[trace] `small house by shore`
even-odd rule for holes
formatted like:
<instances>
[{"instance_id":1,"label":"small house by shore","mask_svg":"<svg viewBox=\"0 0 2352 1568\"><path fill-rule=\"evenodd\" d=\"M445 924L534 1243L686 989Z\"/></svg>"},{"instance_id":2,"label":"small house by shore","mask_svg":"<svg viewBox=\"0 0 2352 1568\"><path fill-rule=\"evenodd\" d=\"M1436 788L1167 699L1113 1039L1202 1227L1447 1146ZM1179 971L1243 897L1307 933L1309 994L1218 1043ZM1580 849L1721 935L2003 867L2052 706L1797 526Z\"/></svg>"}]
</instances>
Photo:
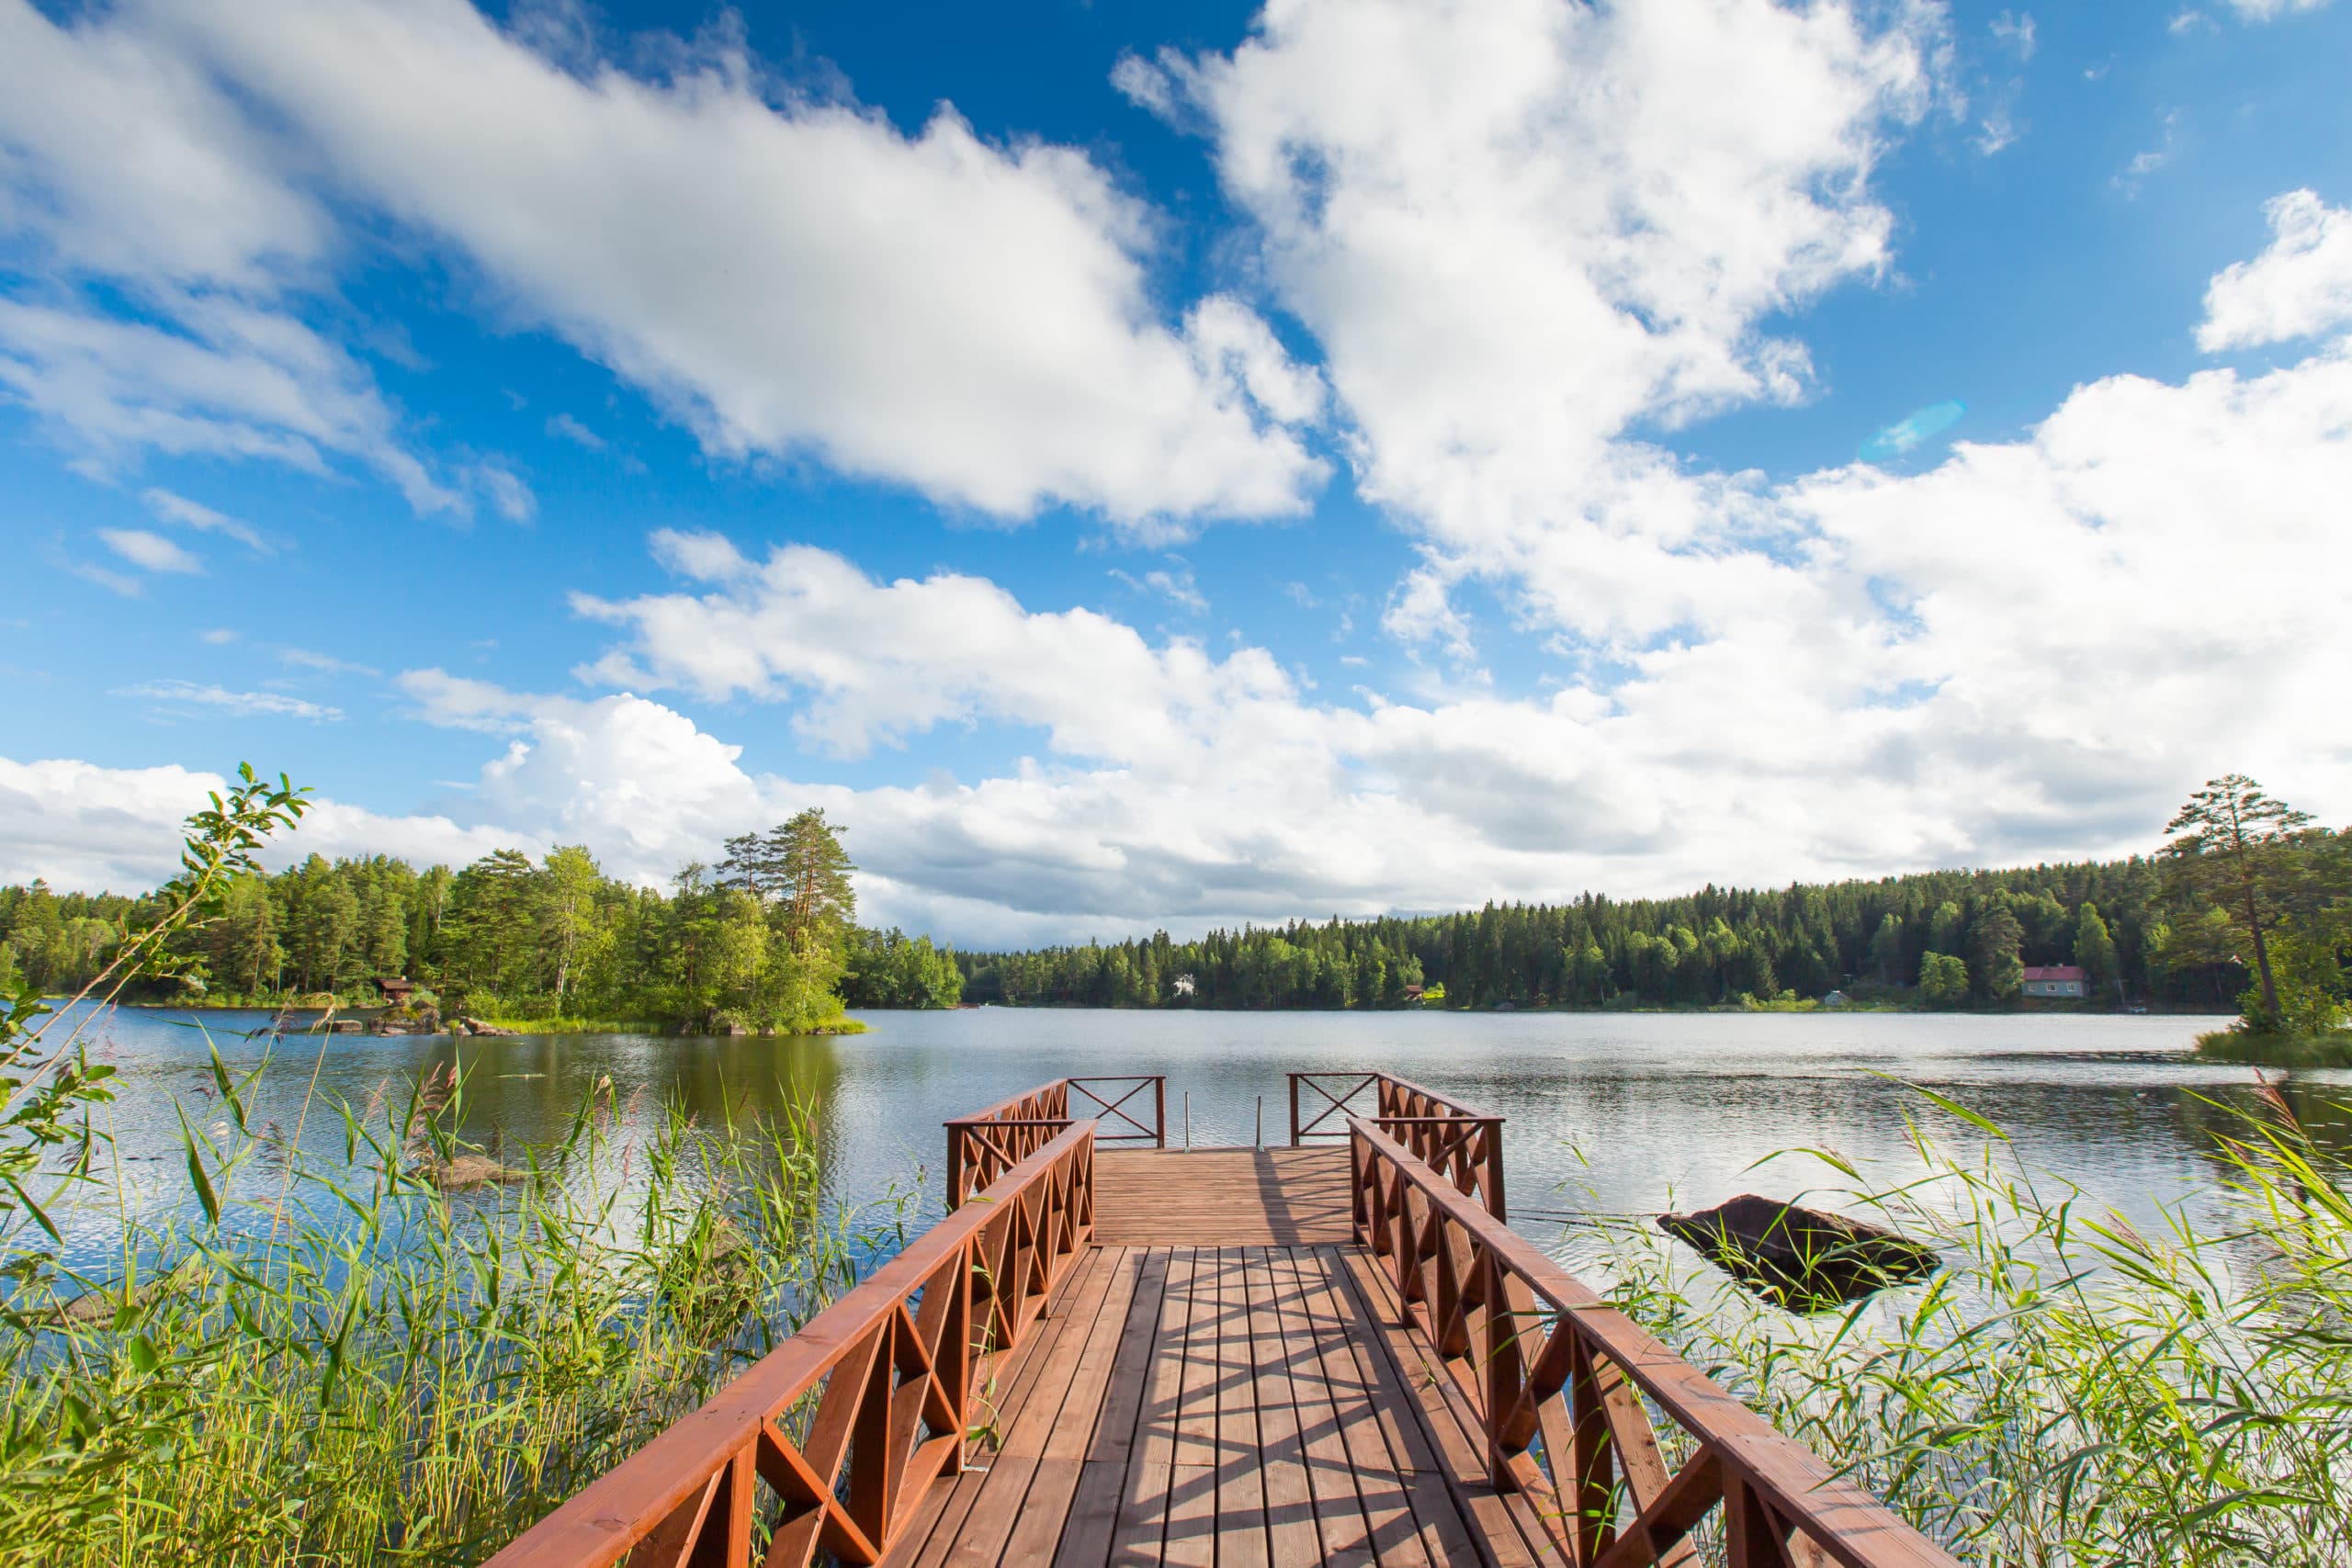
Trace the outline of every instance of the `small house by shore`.
<instances>
[{"instance_id":1,"label":"small house by shore","mask_svg":"<svg viewBox=\"0 0 2352 1568\"><path fill-rule=\"evenodd\" d=\"M2087 996L2087 974L2083 968L2074 965L2026 966L2023 971L2020 994L2027 998L2082 998Z\"/></svg>"}]
</instances>

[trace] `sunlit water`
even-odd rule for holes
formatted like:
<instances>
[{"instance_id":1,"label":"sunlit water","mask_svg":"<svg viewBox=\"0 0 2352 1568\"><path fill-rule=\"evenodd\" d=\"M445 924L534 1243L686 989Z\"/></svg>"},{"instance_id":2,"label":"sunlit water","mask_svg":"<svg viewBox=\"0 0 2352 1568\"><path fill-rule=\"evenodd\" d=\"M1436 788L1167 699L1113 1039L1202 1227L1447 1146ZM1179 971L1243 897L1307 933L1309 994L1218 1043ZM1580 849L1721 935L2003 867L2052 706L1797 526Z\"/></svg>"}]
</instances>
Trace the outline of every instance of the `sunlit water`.
<instances>
[{"instance_id":1,"label":"sunlit water","mask_svg":"<svg viewBox=\"0 0 2352 1568\"><path fill-rule=\"evenodd\" d=\"M1963 1103L2007 1130L2017 1160L2153 1226L2166 1205L2211 1201L2211 1138L2251 1096L2252 1069L2198 1061L2190 1043L2208 1019L2081 1016L1202 1013L984 1009L865 1014L870 1033L844 1039L704 1039L609 1034L480 1040L252 1035L266 1014L186 1013L121 1010L91 1021L92 1054L120 1069L110 1119L120 1174L61 1209L70 1264L102 1269L128 1215L150 1226L195 1213L179 1122L218 1129L223 1113L209 1093L211 1045L237 1076L271 1058L250 1117L321 1161L340 1159L345 1133L331 1104L398 1104L419 1074L454 1065L468 1076L467 1137L509 1150L558 1138L590 1089L609 1077L622 1114L619 1144L649 1134L663 1097L677 1096L707 1122L769 1115L787 1092L815 1099L828 1195L854 1204L920 1186L919 1217L938 1213L944 1121L1054 1077L1159 1071L1168 1075L1169 1143L1198 1145L1250 1144L1261 1122L1269 1144L1287 1139L1289 1071L1383 1068L1502 1115L1514 1225L1574 1267L1582 1234L1558 1216L1702 1207L1744 1190L1790 1197L1829 1179L1823 1167L1798 1159L1749 1168L1773 1151L1811 1145L1905 1169L1906 1113L1958 1146L1984 1137L1904 1087L1906 1080ZM2294 1074L2283 1091L2323 1135L2342 1146L2352 1073Z\"/></svg>"}]
</instances>

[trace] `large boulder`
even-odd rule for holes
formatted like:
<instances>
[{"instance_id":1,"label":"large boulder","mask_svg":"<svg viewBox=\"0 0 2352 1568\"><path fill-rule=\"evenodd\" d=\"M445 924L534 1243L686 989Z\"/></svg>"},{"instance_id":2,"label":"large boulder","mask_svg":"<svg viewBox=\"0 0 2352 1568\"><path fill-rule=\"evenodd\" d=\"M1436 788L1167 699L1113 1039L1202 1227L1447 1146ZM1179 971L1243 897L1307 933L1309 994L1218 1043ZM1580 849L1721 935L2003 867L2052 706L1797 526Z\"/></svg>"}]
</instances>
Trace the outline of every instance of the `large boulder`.
<instances>
[{"instance_id":1,"label":"large boulder","mask_svg":"<svg viewBox=\"0 0 2352 1568\"><path fill-rule=\"evenodd\" d=\"M1747 1193L1703 1212L1661 1214L1657 1222L1666 1233L1690 1245L1748 1288L1783 1306L1812 1312L1849 1303L1883 1288L1926 1277L1940 1265L1934 1251L1889 1229L1790 1202Z\"/></svg>"}]
</instances>

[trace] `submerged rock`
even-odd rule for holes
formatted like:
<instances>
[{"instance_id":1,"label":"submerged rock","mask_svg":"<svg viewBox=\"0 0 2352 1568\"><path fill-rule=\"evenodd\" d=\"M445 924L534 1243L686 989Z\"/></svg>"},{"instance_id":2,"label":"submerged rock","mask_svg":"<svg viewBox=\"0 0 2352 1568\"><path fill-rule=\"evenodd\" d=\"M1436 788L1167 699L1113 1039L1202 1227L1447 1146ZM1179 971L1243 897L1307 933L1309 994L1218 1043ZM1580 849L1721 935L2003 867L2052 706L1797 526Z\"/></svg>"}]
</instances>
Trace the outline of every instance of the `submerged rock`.
<instances>
[{"instance_id":1,"label":"submerged rock","mask_svg":"<svg viewBox=\"0 0 2352 1568\"><path fill-rule=\"evenodd\" d=\"M413 1166L411 1173L444 1191L525 1180L528 1171L507 1167L481 1155L464 1154L449 1159L426 1158Z\"/></svg>"},{"instance_id":2,"label":"submerged rock","mask_svg":"<svg viewBox=\"0 0 2352 1568\"><path fill-rule=\"evenodd\" d=\"M1852 1302L1878 1290L1925 1277L1940 1266L1937 1255L1928 1247L1883 1227L1778 1200L1747 1193L1704 1212L1659 1215L1659 1228L1690 1245L1751 1290L1783 1306L1809 1312Z\"/></svg>"},{"instance_id":3,"label":"submerged rock","mask_svg":"<svg viewBox=\"0 0 2352 1568\"><path fill-rule=\"evenodd\" d=\"M25 1320L38 1326L94 1325L111 1323L122 1308L144 1306L167 1294L185 1294L200 1287L208 1277L208 1269L201 1258L187 1258L167 1271L148 1273L134 1288L126 1291L120 1281L98 1287L81 1295L24 1312Z\"/></svg>"}]
</instances>

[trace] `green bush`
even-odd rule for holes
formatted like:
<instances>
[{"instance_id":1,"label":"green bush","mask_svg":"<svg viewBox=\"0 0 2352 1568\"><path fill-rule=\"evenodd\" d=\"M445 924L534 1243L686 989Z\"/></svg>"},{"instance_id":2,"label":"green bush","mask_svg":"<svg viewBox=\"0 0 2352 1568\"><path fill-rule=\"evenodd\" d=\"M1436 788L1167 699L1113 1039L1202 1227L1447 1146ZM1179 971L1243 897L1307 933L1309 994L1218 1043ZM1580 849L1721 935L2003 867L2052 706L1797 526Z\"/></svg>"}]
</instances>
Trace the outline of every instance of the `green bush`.
<instances>
[{"instance_id":1,"label":"green bush","mask_svg":"<svg viewBox=\"0 0 2352 1568\"><path fill-rule=\"evenodd\" d=\"M1928 1006L1937 1008L1957 1008L1968 999L1970 993L1970 977L1965 962L1958 956L1932 952L1923 955L1918 990L1921 1001Z\"/></svg>"},{"instance_id":2,"label":"green bush","mask_svg":"<svg viewBox=\"0 0 2352 1568\"><path fill-rule=\"evenodd\" d=\"M2269 1115L2231 1124L2214 1142L2228 1218L2202 1229L2181 1209L2152 1237L2073 1188L2049 1192L2011 1156L1998 1130L1971 1115L1989 1143L1967 1158L1946 1154L1914 1128L1911 1167L1871 1174L1833 1154L1812 1150L1854 1182L1854 1189L1810 1200L1887 1224L1937 1249L1946 1267L1925 1284L1869 1297L1847 1311L1807 1318L1756 1302L1644 1225L1605 1227L1618 1303L1778 1426L1864 1483L1967 1561L1990 1564L2222 1563L2312 1568L2352 1562L2352 1185L2345 1164L2317 1149L2275 1091L2267 1089Z\"/></svg>"},{"instance_id":3,"label":"green bush","mask_svg":"<svg viewBox=\"0 0 2352 1568\"><path fill-rule=\"evenodd\" d=\"M316 1166L245 1117L260 1076L232 1082L215 1061L215 1093L230 1141L190 1129L186 1157L205 1216L187 1232L126 1230L119 1272L104 1282L78 1277L35 1255L15 1259L0 1338L0 1562L39 1564L475 1563L707 1398L856 1278L861 1261L898 1236L902 1203L866 1218L820 1212L819 1156L805 1106L768 1127L710 1127L604 1097L582 1104L561 1145L492 1160L461 1141L463 1084L435 1077L379 1117L330 1102L307 1108L339 1123L351 1161Z\"/></svg>"}]
</instances>

